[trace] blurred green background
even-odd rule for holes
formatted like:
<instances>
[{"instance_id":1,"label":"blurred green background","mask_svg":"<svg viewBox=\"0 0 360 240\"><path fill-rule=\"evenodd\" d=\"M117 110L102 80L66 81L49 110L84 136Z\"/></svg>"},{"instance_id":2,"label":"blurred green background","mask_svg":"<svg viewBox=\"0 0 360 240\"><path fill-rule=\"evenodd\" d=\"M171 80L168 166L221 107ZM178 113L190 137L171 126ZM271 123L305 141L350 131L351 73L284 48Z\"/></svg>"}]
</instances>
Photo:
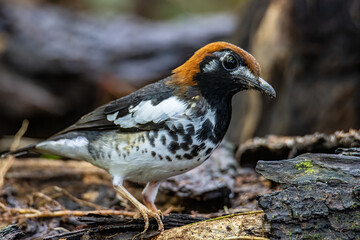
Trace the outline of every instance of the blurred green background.
<instances>
[{"instance_id":1,"label":"blurred green background","mask_svg":"<svg viewBox=\"0 0 360 240\"><path fill-rule=\"evenodd\" d=\"M186 17L187 15L200 14L206 14L227 11L231 11L242 6L247 0L223 0L225 1L213 0L204 1L198 0L189 1L173 0L120 0L104 0L100 1L94 0L60 1L57 0L49 1L49 3L57 4L61 6L67 6L80 11L85 11L93 14L112 17L121 14L127 14L131 13L151 19L163 20L178 17Z\"/></svg>"}]
</instances>

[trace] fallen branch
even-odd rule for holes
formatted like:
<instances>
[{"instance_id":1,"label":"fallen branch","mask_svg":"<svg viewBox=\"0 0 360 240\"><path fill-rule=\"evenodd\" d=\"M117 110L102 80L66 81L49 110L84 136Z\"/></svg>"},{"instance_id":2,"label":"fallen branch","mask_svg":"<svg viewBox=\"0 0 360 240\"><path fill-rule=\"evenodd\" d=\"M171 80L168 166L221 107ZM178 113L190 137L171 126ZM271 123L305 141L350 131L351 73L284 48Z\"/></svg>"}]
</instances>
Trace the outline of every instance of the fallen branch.
<instances>
[{"instance_id":1,"label":"fallen branch","mask_svg":"<svg viewBox=\"0 0 360 240\"><path fill-rule=\"evenodd\" d=\"M44 200L43 202L46 203L46 202L54 204L55 206L61 208L59 209L65 210L65 208L57 201L43 193L39 192L37 192L32 195L35 197L36 197L40 198ZM40 204L40 206L42 205L44 204Z\"/></svg>"},{"instance_id":2,"label":"fallen branch","mask_svg":"<svg viewBox=\"0 0 360 240\"><path fill-rule=\"evenodd\" d=\"M206 220L167 230L152 239L160 240L171 239L235 239L244 239L265 240L269 240L265 236L269 235L269 225L263 223L264 211L252 211L251 212L237 213ZM254 236L249 236L251 234Z\"/></svg>"},{"instance_id":3,"label":"fallen branch","mask_svg":"<svg viewBox=\"0 0 360 240\"><path fill-rule=\"evenodd\" d=\"M8 213L14 214L15 213L20 215L10 216L4 216L4 214L0 217L0 221L7 222L15 220L30 218L42 218L51 217L74 216L85 216L90 214L103 215L117 215L133 217L138 213L134 212L125 211L117 210L99 210L89 211L67 210L63 210L55 211L43 210L45 211L28 208L8 208L1 203L0 202L0 207Z\"/></svg>"},{"instance_id":4,"label":"fallen branch","mask_svg":"<svg viewBox=\"0 0 360 240\"><path fill-rule=\"evenodd\" d=\"M77 203L83 206L86 206L91 207L97 210L105 210L105 208L98 205L94 203L80 199L74 196L64 189L61 188L57 186L54 186L53 189L58 192L59 192L63 195L67 197Z\"/></svg>"}]
</instances>

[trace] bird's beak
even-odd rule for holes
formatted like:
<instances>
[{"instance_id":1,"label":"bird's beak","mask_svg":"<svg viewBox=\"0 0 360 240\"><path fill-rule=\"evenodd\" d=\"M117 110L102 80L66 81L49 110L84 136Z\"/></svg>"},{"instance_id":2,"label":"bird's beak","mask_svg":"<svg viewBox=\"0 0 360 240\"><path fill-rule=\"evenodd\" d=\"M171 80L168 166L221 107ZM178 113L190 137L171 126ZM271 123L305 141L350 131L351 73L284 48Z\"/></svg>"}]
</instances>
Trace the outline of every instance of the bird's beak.
<instances>
[{"instance_id":1,"label":"bird's beak","mask_svg":"<svg viewBox=\"0 0 360 240\"><path fill-rule=\"evenodd\" d=\"M263 79L259 77L256 81L255 79L255 88L256 88L261 91L262 91L267 94L273 98L276 98L276 92L272 86Z\"/></svg>"},{"instance_id":2,"label":"bird's beak","mask_svg":"<svg viewBox=\"0 0 360 240\"><path fill-rule=\"evenodd\" d=\"M276 97L276 93L273 87L268 83L264 80L262 78L258 77L259 78L242 78L242 83L248 87L248 88L252 88L260 91L261 92L265 93L274 98Z\"/></svg>"}]
</instances>

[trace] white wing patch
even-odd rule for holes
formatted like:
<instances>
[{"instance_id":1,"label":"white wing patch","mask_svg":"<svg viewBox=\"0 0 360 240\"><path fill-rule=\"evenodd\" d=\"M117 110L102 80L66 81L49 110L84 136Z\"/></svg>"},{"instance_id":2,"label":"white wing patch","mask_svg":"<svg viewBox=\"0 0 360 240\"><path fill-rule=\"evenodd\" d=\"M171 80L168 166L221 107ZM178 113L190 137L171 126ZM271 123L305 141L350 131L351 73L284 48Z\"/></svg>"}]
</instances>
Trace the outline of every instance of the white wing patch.
<instances>
[{"instance_id":1,"label":"white wing patch","mask_svg":"<svg viewBox=\"0 0 360 240\"><path fill-rule=\"evenodd\" d=\"M118 114L118 112L113 113L115 114L111 114L107 115L107 120L112 122L115 121L116 118Z\"/></svg>"},{"instance_id":2,"label":"white wing patch","mask_svg":"<svg viewBox=\"0 0 360 240\"><path fill-rule=\"evenodd\" d=\"M187 108L185 104L176 97L175 96L164 100L155 106L152 105L151 100L145 101L140 102L137 106L133 106L129 107L129 114L119 118L117 118L118 112L111 114L107 115L107 119L117 125L123 128L131 128L136 126L139 124L144 124L152 122L155 123L159 123L165 121L169 119L175 119L183 115Z\"/></svg>"}]
</instances>

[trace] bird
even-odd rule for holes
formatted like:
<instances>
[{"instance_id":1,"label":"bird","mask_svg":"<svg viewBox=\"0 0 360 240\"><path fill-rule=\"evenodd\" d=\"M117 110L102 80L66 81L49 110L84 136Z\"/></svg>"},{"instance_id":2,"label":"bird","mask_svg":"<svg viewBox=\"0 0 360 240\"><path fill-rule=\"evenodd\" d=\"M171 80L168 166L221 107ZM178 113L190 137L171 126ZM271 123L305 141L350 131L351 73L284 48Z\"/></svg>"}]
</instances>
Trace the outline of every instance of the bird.
<instances>
[{"instance_id":1,"label":"bird","mask_svg":"<svg viewBox=\"0 0 360 240\"><path fill-rule=\"evenodd\" d=\"M160 184L168 178L188 171L198 166L208 159L211 154L223 139L230 123L232 108L231 101L234 94L247 90L256 90L276 98L276 93L273 87L260 77L261 71L260 66L254 57L249 53L237 46L226 42L214 42L206 45L195 52L185 63L174 69L168 77L148 85L124 97L112 101L98 108L82 117L74 124L45 140L18 150L7 153L16 156L31 151L56 155L74 159L87 161L109 172L112 178L112 184L119 195L128 200L138 209L145 222L143 233L147 232L150 217L154 217L158 225L158 231L164 231L162 215L155 205L155 200ZM134 197L122 186L125 180L146 185L142 193L144 205Z\"/></svg>"}]
</instances>

